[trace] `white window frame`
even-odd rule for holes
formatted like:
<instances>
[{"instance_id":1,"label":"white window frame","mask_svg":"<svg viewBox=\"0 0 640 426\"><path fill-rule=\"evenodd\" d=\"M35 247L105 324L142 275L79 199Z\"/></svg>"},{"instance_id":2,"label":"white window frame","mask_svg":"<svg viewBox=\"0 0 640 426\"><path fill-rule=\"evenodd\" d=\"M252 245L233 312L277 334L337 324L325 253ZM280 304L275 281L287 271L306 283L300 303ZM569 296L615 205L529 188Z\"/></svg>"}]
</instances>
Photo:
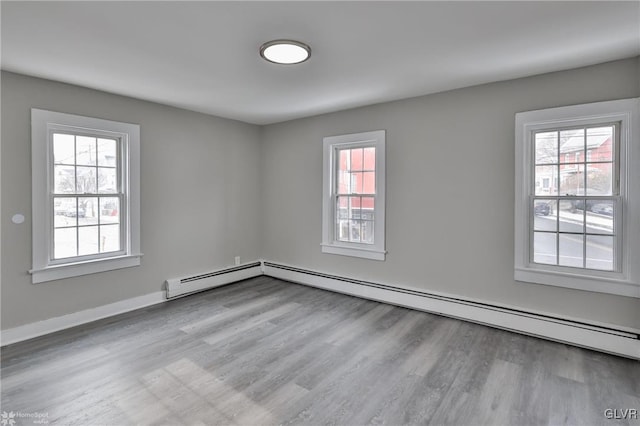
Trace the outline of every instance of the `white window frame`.
<instances>
[{"instance_id":1,"label":"white window frame","mask_svg":"<svg viewBox=\"0 0 640 426\"><path fill-rule=\"evenodd\" d=\"M32 215L33 267L30 271L33 284L140 265L140 188L140 129L138 125L50 111L33 108L31 112L32 138ZM120 142L120 161L122 196L121 251L102 255L77 257L53 260L53 149L52 136L54 131L65 131L77 134L92 134L117 138Z\"/></svg>"},{"instance_id":2,"label":"white window frame","mask_svg":"<svg viewBox=\"0 0 640 426\"><path fill-rule=\"evenodd\" d=\"M382 130L327 137L323 138L323 197L322 240L321 247L323 253L350 256L382 261L386 258L385 239L385 152L386 132ZM376 189L374 219L374 243L370 244L340 241L335 237L336 228L335 224L337 183L336 176L338 168L337 163L338 159L336 154L339 149L350 149L360 147L376 147L376 170L375 183Z\"/></svg>"},{"instance_id":3,"label":"white window frame","mask_svg":"<svg viewBox=\"0 0 640 426\"><path fill-rule=\"evenodd\" d=\"M518 281L556 286L640 298L640 264L637 260L640 255L640 174L640 127L639 112L640 98L634 98L516 113L515 128L516 147L515 152L515 266L514 279ZM619 149L619 207L616 216L617 254L619 265L616 272L610 272L533 263L530 254L530 229L533 218L531 214L534 150L533 133L565 127L582 126L620 122Z\"/></svg>"}]
</instances>

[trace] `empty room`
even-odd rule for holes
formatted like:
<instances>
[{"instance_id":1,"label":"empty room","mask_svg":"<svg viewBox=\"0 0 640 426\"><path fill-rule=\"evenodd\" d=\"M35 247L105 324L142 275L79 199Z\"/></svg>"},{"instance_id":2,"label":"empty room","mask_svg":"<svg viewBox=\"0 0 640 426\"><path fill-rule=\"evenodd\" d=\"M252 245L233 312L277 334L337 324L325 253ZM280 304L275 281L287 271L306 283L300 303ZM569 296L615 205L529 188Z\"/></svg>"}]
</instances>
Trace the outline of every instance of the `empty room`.
<instances>
[{"instance_id":1,"label":"empty room","mask_svg":"<svg viewBox=\"0 0 640 426\"><path fill-rule=\"evenodd\" d=\"M640 1L443 1L53 1L0 1L1 70L0 425L44 425L576 425L640 425Z\"/></svg>"}]
</instances>

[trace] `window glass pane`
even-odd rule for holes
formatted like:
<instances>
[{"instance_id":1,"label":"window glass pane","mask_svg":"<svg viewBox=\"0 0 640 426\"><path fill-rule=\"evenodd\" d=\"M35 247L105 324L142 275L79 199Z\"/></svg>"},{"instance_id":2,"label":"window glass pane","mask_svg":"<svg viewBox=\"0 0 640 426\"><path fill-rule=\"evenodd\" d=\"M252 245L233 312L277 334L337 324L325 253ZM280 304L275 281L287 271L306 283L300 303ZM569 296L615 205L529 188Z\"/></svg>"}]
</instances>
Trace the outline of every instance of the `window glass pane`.
<instances>
[{"instance_id":1,"label":"window glass pane","mask_svg":"<svg viewBox=\"0 0 640 426\"><path fill-rule=\"evenodd\" d=\"M593 128L587 129L587 149L591 150L590 161L613 161L613 140L614 126L606 126L608 127Z\"/></svg>"},{"instance_id":2,"label":"window glass pane","mask_svg":"<svg viewBox=\"0 0 640 426\"><path fill-rule=\"evenodd\" d=\"M97 153L96 138L90 137L80 136L76 136L76 164L80 165L97 166Z\"/></svg>"},{"instance_id":3,"label":"window glass pane","mask_svg":"<svg viewBox=\"0 0 640 426\"><path fill-rule=\"evenodd\" d=\"M58 259L77 256L77 228L60 228L54 230L54 258Z\"/></svg>"},{"instance_id":4,"label":"window glass pane","mask_svg":"<svg viewBox=\"0 0 640 426\"><path fill-rule=\"evenodd\" d=\"M535 166L535 195L541 196L548 195L557 195L558 175L558 166Z\"/></svg>"},{"instance_id":5,"label":"window glass pane","mask_svg":"<svg viewBox=\"0 0 640 426\"><path fill-rule=\"evenodd\" d=\"M101 224L115 223L119 223L120 216L119 198L115 197L101 197L99 203L100 201L100 207L99 211Z\"/></svg>"},{"instance_id":6,"label":"window glass pane","mask_svg":"<svg viewBox=\"0 0 640 426\"><path fill-rule=\"evenodd\" d=\"M557 234L553 233L534 232L533 250L534 254L533 259L535 263L548 264L557 265L557 247L556 242Z\"/></svg>"},{"instance_id":7,"label":"window glass pane","mask_svg":"<svg viewBox=\"0 0 640 426\"><path fill-rule=\"evenodd\" d=\"M559 205L559 232L569 232L584 233L584 200L560 200Z\"/></svg>"},{"instance_id":8,"label":"window glass pane","mask_svg":"<svg viewBox=\"0 0 640 426\"><path fill-rule=\"evenodd\" d=\"M614 228L614 212L615 204L613 201L603 200L587 200L586 227L586 232L590 234L607 234L612 235Z\"/></svg>"},{"instance_id":9,"label":"window glass pane","mask_svg":"<svg viewBox=\"0 0 640 426\"><path fill-rule=\"evenodd\" d=\"M363 193L370 194L374 194L376 193L375 182L375 172L364 172L363 175Z\"/></svg>"},{"instance_id":10,"label":"window glass pane","mask_svg":"<svg viewBox=\"0 0 640 426\"><path fill-rule=\"evenodd\" d=\"M117 251L121 250L120 233L120 225L116 224L111 225L104 225L100 226L100 252L108 252Z\"/></svg>"},{"instance_id":11,"label":"window glass pane","mask_svg":"<svg viewBox=\"0 0 640 426\"><path fill-rule=\"evenodd\" d=\"M98 149L98 153L97 157L99 166L104 166L115 167L117 163L117 149L116 140L110 139L105 139L97 138Z\"/></svg>"},{"instance_id":12,"label":"window glass pane","mask_svg":"<svg viewBox=\"0 0 640 426\"><path fill-rule=\"evenodd\" d=\"M554 200L534 200L534 230L541 231L557 231L557 202Z\"/></svg>"},{"instance_id":13,"label":"window glass pane","mask_svg":"<svg viewBox=\"0 0 640 426\"><path fill-rule=\"evenodd\" d=\"M589 163L587 166L588 173L587 174L587 195L613 195L613 163Z\"/></svg>"},{"instance_id":14,"label":"window glass pane","mask_svg":"<svg viewBox=\"0 0 640 426\"><path fill-rule=\"evenodd\" d=\"M98 201L96 197L83 197L78 199L78 223L80 226L87 225L98 225Z\"/></svg>"},{"instance_id":15,"label":"window glass pane","mask_svg":"<svg viewBox=\"0 0 640 426\"><path fill-rule=\"evenodd\" d=\"M75 193L75 168L72 166L66 166L54 165L54 193L58 194L71 193Z\"/></svg>"},{"instance_id":16,"label":"window glass pane","mask_svg":"<svg viewBox=\"0 0 640 426\"><path fill-rule=\"evenodd\" d=\"M64 164L73 165L75 162L75 153L74 136L66 134L53 134L53 142L54 164Z\"/></svg>"},{"instance_id":17,"label":"window glass pane","mask_svg":"<svg viewBox=\"0 0 640 426\"><path fill-rule=\"evenodd\" d=\"M372 244L374 243L374 222L369 220L363 220L361 226L361 238L363 243Z\"/></svg>"},{"instance_id":18,"label":"window glass pane","mask_svg":"<svg viewBox=\"0 0 640 426\"><path fill-rule=\"evenodd\" d=\"M361 197L349 197L349 210L350 214L349 219L359 219L361 218L361 214L360 210L361 206Z\"/></svg>"},{"instance_id":19,"label":"window glass pane","mask_svg":"<svg viewBox=\"0 0 640 426\"><path fill-rule=\"evenodd\" d=\"M340 220L338 223L338 240L343 241L349 241L349 221L347 220Z\"/></svg>"},{"instance_id":20,"label":"window glass pane","mask_svg":"<svg viewBox=\"0 0 640 426\"><path fill-rule=\"evenodd\" d=\"M87 255L94 254L98 253L98 226L89 226L87 227L80 227L78 231L79 239L79 255Z\"/></svg>"},{"instance_id":21,"label":"window glass pane","mask_svg":"<svg viewBox=\"0 0 640 426\"><path fill-rule=\"evenodd\" d=\"M370 147L368 148L364 148L364 169L367 170L375 170L375 149L374 147Z\"/></svg>"},{"instance_id":22,"label":"window glass pane","mask_svg":"<svg viewBox=\"0 0 640 426\"><path fill-rule=\"evenodd\" d=\"M337 193L340 194L346 194L350 193L351 185L351 180L350 173L349 173L345 171L338 171L338 184Z\"/></svg>"},{"instance_id":23,"label":"window glass pane","mask_svg":"<svg viewBox=\"0 0 640 426\"><path fill-rule=\"evenodd\" d=\"M536 164L558 163L558 132L535 133L535 158Z\"/></svg>"},{"instance_id":24,"label":"window glass pane","mask_svg":"<svg viewBox=\"0 0 640 426\"><path fill-rule=\"evenodd\" d=\"M586 242L586 268L609 271L614 271L614 237L610 236L594 236L588 235Z\"/></svg>"},{"instance_id":25,"label":"window glass pane","mask_svg":"<svg viewBox=\"0 0 640 426\"><path fill-rule=\"evenodd\" d=\"M374 220L375 201L375 197L362 197L361 202L361 218L365 220Z\"/></svg>"},{"instance_id":26,"label":"window glass pane","mask_svg":"<svg viewBox=\"0 0 640 426\"><path fill-rule=\"evenodd\" d=\"M103 193L117 193L117 175L116 173L117 169L113 168L106 168L98 167L98 192Z\"/></svg>"},{"instance_id":27,"label":"window glass pane","mask_svg":"<svg viewBox=\"0 0 640 426\"><path fill-rule=\"evenodd\" d=\"M363 173L361 172L354 172L352 173L351 174L351 192L359 194L363 193Z\"/></svg>"},{"instance_id":28,"label":"window glass pane","mask_svg":"<svg viewBox=\"0 0 640 426\"><path fill-rule=\"evenodd\" d=\"M568 164L560 166L560 195L584 195L585 183L584 164Z\"/></svg>"},{"instance_id":29,"label":"window glass pane","mask_svg":"<svg viewBox=\"0 0 640 426\"><path fill-rule=\"evenodd\" d=\"M56 197L54 200L54 227L64 227L75 226L77 225L76 212L76 198L66 197Z\"/></svg>"},{"instance_id":30,"label":"window glass pane","mask_svg":"<svg viewBox=\"0 0 640 426\"><path fill-rule=\"evenodd\" d=\"M78 194L84 194L86 193L93 194L97 193L97 178L96 180L97 168L95 167L77 167L76 170L77 175L76 190Z\"/></svg>"},{"instance_id":31,"label":"window glass pane","mask_svg":"<svg viewBox=\"0 0 640 426\"><path fill-rule=\"evenodd\" d=\"M583 253L584 235L566 234L559 234L559 265L564 266L583 268Z\"/></svg>"},{"instance_id":32,"label":"window glass pane","mask_svg":"<svg viewBox=\"0 0 640 426\"><path fill-rule=\"evenodd\" d=\"M350 155L350 150L339 150L339 165L338 170L344 171L348 171L348 166Z\"/></svg>"},{"instance_id":33,"label":"window glass pane","mask_svg":"<svg viewBox=\"0 0 640 426\"><path fill-rule=\"evenodd\" d=\"M585 137L584 129L576 129L572 130L559 131L560 145L560 163L575 163L577 157L580 161L584 161Z\"/></svg>"},{"instance_id":34,"label":"window glass pane","mask_svg":"<svg viewBox=\"0 0 640 426\"><path fill-rule=\"evenodd\" d=\"M349 241L354 242L361 242L361 221L359 220L350 220L349 223L350 234L349 237L350 237Z\"/></svg>"},{"instance_id":35,"label":"window glass pane","mask_svg":"<svg viewBox=\"0 0 640 426\"><path fill-rule=\"evenodd\" d=\"M338 220L343 219L348 219L348 197L340 196L339 197L338 195L336 205L337 203L337 216L336 216Z\"/></svg>"},{"instance_id":36,"label":"window glass pane","mask_svg":"<svg viewBox=\"0 0 640 426\"><path fill-rule=\"evenodd\" d=\"M350 169L353 171L361 171L363 168L363 149L361 148L351 149L351 160Z\"/></svg>"}]
</instances>

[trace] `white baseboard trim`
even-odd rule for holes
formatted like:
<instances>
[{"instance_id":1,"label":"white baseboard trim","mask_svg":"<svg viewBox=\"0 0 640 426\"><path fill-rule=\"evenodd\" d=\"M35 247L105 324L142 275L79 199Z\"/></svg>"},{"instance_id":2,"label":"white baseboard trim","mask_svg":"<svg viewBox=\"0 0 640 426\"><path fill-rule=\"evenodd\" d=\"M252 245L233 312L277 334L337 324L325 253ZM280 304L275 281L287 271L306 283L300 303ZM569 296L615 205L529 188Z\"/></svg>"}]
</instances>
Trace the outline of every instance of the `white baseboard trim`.
<instances>
[{"instance_id":1,"label":"white baseboard trim","mask_svg":"<svg viewBox=\"0 0 640 426\"><path fill-rule=\"evenodd\" d=\"M400 288L387 285L362 281L298 268L266 261L263 264L264 274L275 278L391 304L451 317L524 334L635 359L640 359L640 343L639 336L628 329L611 325L596 325L491 305L462 299L430 294L417 289Z\"/></svg>"},{"instance_id":2,"label":"white baseboard trim","mask_svg":"<svg viewBox=\"0 0 640 426\"><path fill-rule=\"evenodd\" d=\"M0 331L0 346L4 346L41 336L94 321L149 306L161 303L166 302L165 294L164 290L124 300L101 306L49 319Z\"/></svg>"}]
</instances>

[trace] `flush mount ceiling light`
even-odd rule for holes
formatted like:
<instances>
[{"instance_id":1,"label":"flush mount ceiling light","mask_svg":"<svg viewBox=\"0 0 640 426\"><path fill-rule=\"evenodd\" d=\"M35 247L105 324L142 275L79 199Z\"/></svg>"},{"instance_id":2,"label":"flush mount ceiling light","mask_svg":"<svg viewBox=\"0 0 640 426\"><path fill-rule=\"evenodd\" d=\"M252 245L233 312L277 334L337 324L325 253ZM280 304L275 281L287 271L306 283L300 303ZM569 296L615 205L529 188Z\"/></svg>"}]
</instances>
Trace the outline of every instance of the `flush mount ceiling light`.
<instances>
[{"instance_id":1,"label":"flush mount ceiling light","mask_svg":"<svg viewBox=\"0 0 640 426\"><path fill-rule=\"evenodd\" d=\"M263 44L260 48L260 55L267 61L278 64L297 64L306 61L311 55L311 48L304 43L292 40L274 40Z\"/></svg>"}]
</instances>

